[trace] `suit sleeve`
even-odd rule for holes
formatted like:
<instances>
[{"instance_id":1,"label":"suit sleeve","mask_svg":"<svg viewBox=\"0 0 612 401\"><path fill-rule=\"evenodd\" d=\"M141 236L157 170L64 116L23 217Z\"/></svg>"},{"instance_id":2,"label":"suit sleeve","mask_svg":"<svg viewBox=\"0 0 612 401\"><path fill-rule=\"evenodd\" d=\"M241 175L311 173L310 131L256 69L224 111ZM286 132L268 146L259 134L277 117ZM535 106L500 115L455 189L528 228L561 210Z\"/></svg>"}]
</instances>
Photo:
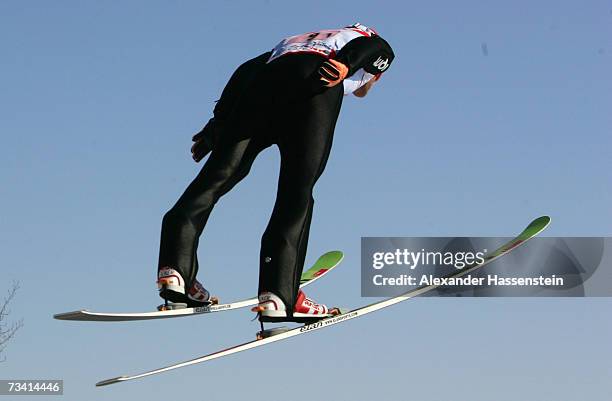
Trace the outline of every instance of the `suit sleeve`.
<instances>
[{"instance_id":1,"label":"suit sleeve","mask_svg":"<svg viewBox=\"0 0 612 401\"><path fill-rule=\"evenodd\" d=\"M364 36L351 40L343 47L338 52L334 59L339 61L346 65L349 69L348 76L350 76L358 70L362 68L367 72L376 75L380 74L385 71L389 67L395 56L393 50L386 40L377 35L368 37Z\"/></svg>"}]
</instances>

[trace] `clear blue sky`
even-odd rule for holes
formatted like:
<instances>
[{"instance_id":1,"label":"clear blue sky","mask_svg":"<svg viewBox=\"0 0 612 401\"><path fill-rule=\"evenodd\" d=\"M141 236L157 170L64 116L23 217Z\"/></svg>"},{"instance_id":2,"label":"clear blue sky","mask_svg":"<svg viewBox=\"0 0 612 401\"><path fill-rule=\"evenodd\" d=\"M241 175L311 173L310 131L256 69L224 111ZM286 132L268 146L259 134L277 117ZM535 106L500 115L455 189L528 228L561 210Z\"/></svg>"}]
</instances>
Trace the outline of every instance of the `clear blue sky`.
<instances>
[{"instance_id":1,"label":"clear blue sky","mask_svg":"<svg viewBox=\"0 0 612 401\"><path fill-rule=\"evenodd\" d=\"M25 326L8 348L7 361L0 365L0 378L64 378L66 400L311 400L413 399L424 400L608 400L612 390L610 299L432 299L411 301L340 326L247 353L131 383L95 389L96 380L144 370L200 355L253 338L257 326L248 310L195 318L127 324L66 323L52 320L51 314L83 307L99 310L148 310L156 305L155 275L161 217L200 168L189 157L190 138L210 116L213 103L237 64L268 49L287 35L359 22L376 27L395 49L397 60L367 99L345 98L328 167L317 187L308 262L328 249L342 249L348 255L339 269L309 291L312 296L326 303L356 306L371 300L359 298L359 245L361 236L513 235L535 216L549 213L554 219L547 235L610 235L612 219L612 112L612 4L608 1L320 2L295 3L270 1L179 1L4 1L0 3L0 116L1 292L14 278L22 283L11 316L24 318ZM258 244L273 205L279 158L274 148L261 155L249 177L216 208L201 243L201 280L225 301L241 298L256 291Z\"/></svg>"}]
</instances>

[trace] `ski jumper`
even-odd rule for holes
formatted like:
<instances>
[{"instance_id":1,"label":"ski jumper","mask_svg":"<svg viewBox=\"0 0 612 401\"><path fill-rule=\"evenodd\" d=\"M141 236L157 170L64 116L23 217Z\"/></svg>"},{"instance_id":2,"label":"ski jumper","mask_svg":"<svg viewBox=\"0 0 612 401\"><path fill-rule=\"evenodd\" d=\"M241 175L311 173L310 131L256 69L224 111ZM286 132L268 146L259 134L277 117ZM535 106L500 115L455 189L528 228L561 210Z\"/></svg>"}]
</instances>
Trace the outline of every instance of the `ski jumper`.
<instances>
[{"instance_id":1,"label":"ski jumper","mask_svg":"<svg viewBox=\"0 0 612 401\"><path fill-rule=\"evenodd\" d=\"M272 50L246 62L234 72L214 110L214 116L203 130L211 144L212 152L202 169L173 207L165 215L162 222L159 268L171 267L180 272L188 287L194 281L198 270L197 250L199 238L216 202L247 175L257 155L263 150L275 144L279 148L281 161L277 195L271 218L261 240L259 292L268 291L278 295L288 307L295 304L305 257L314 202L312 194L314 186L324 169L331 149L334 130L344 94L349 94L378 76L388 68L394 57L393 51L387 42L372 30L359 24L344 28L315 32L286 38ZM316 70L330 57L348 66L349 72L343 83L329 88L321 84Z\"/></svg>"}]
</instances>

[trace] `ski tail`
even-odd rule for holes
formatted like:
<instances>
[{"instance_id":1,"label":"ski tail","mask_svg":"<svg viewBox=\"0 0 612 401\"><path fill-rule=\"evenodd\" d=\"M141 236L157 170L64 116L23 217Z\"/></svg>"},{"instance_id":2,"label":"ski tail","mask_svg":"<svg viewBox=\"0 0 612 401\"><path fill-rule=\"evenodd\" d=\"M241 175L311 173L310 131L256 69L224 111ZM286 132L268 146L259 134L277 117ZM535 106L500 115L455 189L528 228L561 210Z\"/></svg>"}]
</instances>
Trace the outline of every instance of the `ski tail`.
<instances>
[{"instance_id":1,"label":"ski tail","mask_svg":"<svg viewBox=\"0 0 612 401\"><path fill-rule=\"evenodd\" d=\"M99 387L117 383L127 380L125 376L120 376L114 378L103 380L99 382L96 383L96 386Z\"/></svg>"}]
</instances>

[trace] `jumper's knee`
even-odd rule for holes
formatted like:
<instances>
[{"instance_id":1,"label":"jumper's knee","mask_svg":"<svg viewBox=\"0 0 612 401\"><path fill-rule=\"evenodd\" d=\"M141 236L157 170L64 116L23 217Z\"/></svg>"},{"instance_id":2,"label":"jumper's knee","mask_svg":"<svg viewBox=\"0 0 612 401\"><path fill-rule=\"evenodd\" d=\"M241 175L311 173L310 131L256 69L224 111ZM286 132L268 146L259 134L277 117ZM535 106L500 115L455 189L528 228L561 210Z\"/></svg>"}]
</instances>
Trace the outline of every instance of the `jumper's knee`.
<instances>
[{"instance_id":1,"label":"jumper's knee","mask_svg":"<svg viewBox=\"0 0 612 401\"><path fill-rule=\"evenodd\" d=\"M186 211L179 207L175 206L166 213L162 219L162 223L163 227L184 228L189 227L193 227L194 223L189 215Z\"/></svg>"},{"instance_id":2,"label":"jumper's knee","mask_svg":"<svg viewBox=\"0 0 612 401\"><path fill-rule=\"evenodd\" d=\"M303 209L307 207L314 202L313 193L313 186L308 185L298 186L294 185L292 186L279 189L277 202L288 205L292 208L299 210Z\"/></svg>"}]
</instances>

